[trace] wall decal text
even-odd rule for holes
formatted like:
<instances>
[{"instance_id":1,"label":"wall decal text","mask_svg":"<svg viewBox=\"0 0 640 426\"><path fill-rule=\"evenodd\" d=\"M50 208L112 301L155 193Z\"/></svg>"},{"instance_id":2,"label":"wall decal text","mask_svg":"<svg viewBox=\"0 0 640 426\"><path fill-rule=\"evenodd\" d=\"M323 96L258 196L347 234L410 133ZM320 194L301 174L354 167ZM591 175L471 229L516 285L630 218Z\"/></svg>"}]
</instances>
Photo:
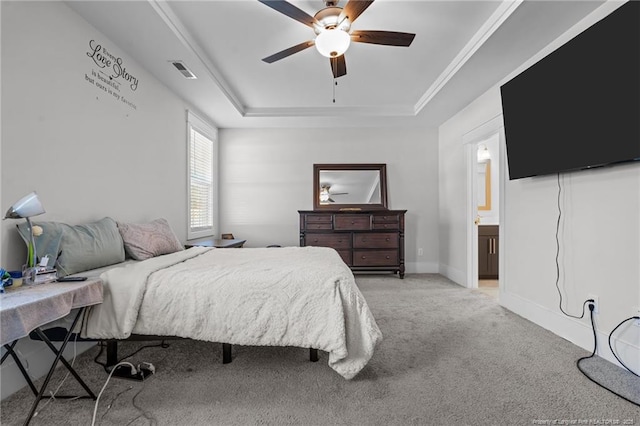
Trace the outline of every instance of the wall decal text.
<instances>
[{"instance_id":1,"label":"wall decal text","mask_svg":"<svg viewBox=\"0 0 640 426\"><path fill-rule=\"evenodd\" d=\"M138 84L138 78L137 78L127 71L126 67L124 67L122 58L115 56L106 50L107 49L93 40L89 42L90 51L86 53L100 69L110 68L111 72L108 79L121 79L128 83L132 91L136 91Z\"/></svg>"},{"instance_id":2,"label":"wall decal text","mask_svg":"<svg viewBox=\"0 0 640 426\"><path fill-rule=\"evenodd\" d=\"M90 73L85 73L85 80L112 97L133 109L137 111L137 105L125 96L121 91L121 87L127 87L133 92L137 91L139 81L124 65L123 59L111 53L103 46L94 40L89 40L89 50L85 53L93 62L96 68L91 69Z\"/></svg>"}]
</instances>

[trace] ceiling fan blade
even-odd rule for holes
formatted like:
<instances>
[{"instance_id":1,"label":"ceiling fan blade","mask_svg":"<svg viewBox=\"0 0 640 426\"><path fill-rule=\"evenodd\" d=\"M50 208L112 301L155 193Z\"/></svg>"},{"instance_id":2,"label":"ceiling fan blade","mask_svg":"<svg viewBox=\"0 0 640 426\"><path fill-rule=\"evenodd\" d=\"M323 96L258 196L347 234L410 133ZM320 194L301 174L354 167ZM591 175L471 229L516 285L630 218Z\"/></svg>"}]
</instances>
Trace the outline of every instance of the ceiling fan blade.
<instances>
[{"instance_id":1,"label":"ceiling fan blade","mask_svg":"<svg viewBox=\"0 0 640 426\"><path fill-rule=\"evenodd\" d=\"M292 4L286 1L282 0L258 0L258 1L275 10L312 28L316 25L320 25L316 19Z\"/></svg>"},{"instance_id":2,"label":"ceiling fan blade","mask_svg":"<svg viewBox=\"0 0 640 426\"><path fill-rule=\"evenodd\" d=\"M305 49L314 45L315 43L312 39L311 41L307 41L286 49L267 57L261 60L267 63L272 63L279 60L301 51Z\"/></svg>"},{"instance_id":3,"label":"ceiling fan blade","mask_svg":"<svg viewBox=\"0 0 640 426\"><path fill-rule=\"evenodd\" d=\"M346 16L352 24L373 2L375 0L350 0L345 6L339 17L339 21L342 21Z\"/></svg>"},{"instance_id":4,"label":"ceiling fan blade","mask_svg":"<svg viewBox=\"0 0 640 426\"><path fill-rule=\"evenodd\" d=\"M344 54L337 57L330 58L330 62L334 78L338 78L342 76L346 75L347 71L346 70L346 63L345 59Z\"/></svg>"},{"instance_id":5,"label":"ceiling fan blade","mask_svg":"<svg viewBox=\"0 0 640 426\"><path fill-rule=\"evenodd\" d=\"M330 198L328 198L328 201L330 202L334 202L336 201Z\"/></svg>"},{"instance_id":6,"label":"ceiling fan blade","mask_svg":"<svg viewBox=\"0 0 640 426\"><path fill-rule=\"evenodd\" d=\"M348 193L344 192L340 193L331 193L331 195L348 195Z\"/></svg>"},{"instance_id":7,"label":"ceiling fan blade","mask_svg":"<svg viewBox=\"0 0 640 426\"><path fill-rule=\"evenodd\" d=\"M409 33L388 31L356 30L351 32L351 40L355 42L377 44L381 45L398 46L406 47L410 46L416 34Z\"/></svg>"}]
</instances>

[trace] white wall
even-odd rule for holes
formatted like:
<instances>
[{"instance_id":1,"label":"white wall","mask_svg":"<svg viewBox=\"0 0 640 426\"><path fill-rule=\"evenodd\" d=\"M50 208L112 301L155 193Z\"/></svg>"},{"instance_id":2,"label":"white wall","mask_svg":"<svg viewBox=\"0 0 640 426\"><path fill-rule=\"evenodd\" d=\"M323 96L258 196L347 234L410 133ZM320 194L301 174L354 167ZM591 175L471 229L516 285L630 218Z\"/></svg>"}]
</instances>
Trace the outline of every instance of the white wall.
<instances>
[{"instance_id":1,"label":"white wall","mask_svg":"<svg viewBox=\"0 0 640 426\"><path fill-rule=\"evenodd\" d=\"M406 209L405 240L407 272L438 272L438 169L437 136L435 129L409 128L377 128L373 129L228 129L220 130L220 214L221 232L228 232L247 240L247 246L252 247L274 244L293 246L299 245L299 211L312 209L313 163L387 163L388 202L391 209ZM423 256L417 256L418 248L423 248Z\"/></svg>"},{"instance_id":2,"label":"white wall","mask_svg":"<svg viewBox=\"0 0 640 426\"><path fill-rule=\"evenodd\" d=\"M561 179L563 216L559 238L561 246L560 259L561 279L560 284L565 310L574 315L580 315L582 303L591 295L599 296L600 312L596 318L601 357L614 361L606 342L608 335L620 321L637 314L633 308L640 304L640 163L563 174ZM558 211L556 205L558 190L556 175L510 181L506 173L501 176L504 186L503 198L504 208L500 218L503 243L501 247L503 272L501 276L500 304L588 350L592 350L593 345L588 314L581 321L562 315L558 307L559 297L556 287L555 232ZM497 85L440 127L440 256L442 273L466 286L467 253L466 216L466 160L462 143L463 135L502 113L498 86ZM613 341L618 354L633 371L640 370L640 336L637 328L628 323L627 327L620 329ZM602 9L596 11L538 55L538 59L565 42L571 37L609 13ZM525 67L538 60L534 57Z\"/></svg>"},{"instance_id":3,"label":"white wall","mask_svg":"<svg viewBox=\"0 0 640 426\"><path fill-rule=\"evenodd\" d=\"M461 285L467 285L467 227L469 219L467 209L467 175L468 153L463 141L463 136L501 113L499 93L494 89L484 94L474 102L471 106L464 109L439 127L439 244L440 272ZM492 168L497 168L498 164L492 163Z\"/></svg>"},{"instance_id":4,"label":"white wall","mask_svg":"<svg viewBox=\"0 0 640 426\"><path fill-rule=\"evenodd\" d=\"M186 236L186 115L187 105L164 87L114 44L61 2L0 2L2 41L2 98L1 207L3 212L15 201L32 190L37 191L47 212L36 219L80 223L108 216L121 221L141 222L160 217L166 217L182 241ZM87 54L91 39L98 41L114 55L122 58L127 71L140 80L135 92L122 83L119 93L136 105L136 110L85 79L99 69ZM25 259L26 249L15 229L16 221L2 221L1 260L4 268L19 268ZM30 373L37 377L45 372L42 344L23 340L17 345L31 366ZM2 365L2 398L25 385L11 360Z\"/></svg>"}]
</instances>

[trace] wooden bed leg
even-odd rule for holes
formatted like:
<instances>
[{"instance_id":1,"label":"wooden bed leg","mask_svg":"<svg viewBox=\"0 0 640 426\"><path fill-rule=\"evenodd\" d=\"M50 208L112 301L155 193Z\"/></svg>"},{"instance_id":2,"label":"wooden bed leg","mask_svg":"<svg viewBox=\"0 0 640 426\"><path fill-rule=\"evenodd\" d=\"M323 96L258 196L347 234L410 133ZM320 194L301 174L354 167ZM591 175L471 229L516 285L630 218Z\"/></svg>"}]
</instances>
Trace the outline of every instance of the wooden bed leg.
<instances>
[{"instance_id":1,"label":"wooden bed leg","mask_svg":"<svg viewBox=\"0 0 640 426\"><path fill-rule=\"evenodd\" d=\"M106 366L108 367L116 365L118 363L117 354L117 341L111 340L107 341L106 342L107 349L106 351L107 355L107 359Z\"/></svg>"},{"instance_id":2,"label":"wooden bed leg","mask_svg":"<svg viewBox=\"0 0 640 426\"><path fill-rule=\"evenodd\" d=\"M232 349L232 345L227 343L223 343L222 345L223 353L223 364L231 363L232 361L232 352L231 354Z\"/></svg>"},{"instance_id":3,"label":"wooden bed leg","mask_svg":"<svg viewBox=\"0 0 640 426\"><path fill-rule=\"evenodd\" d=\"M316 362L319 360L318 353L318 349L310 348L310 361L312 362Z\"/></svg>"}]
</instances>

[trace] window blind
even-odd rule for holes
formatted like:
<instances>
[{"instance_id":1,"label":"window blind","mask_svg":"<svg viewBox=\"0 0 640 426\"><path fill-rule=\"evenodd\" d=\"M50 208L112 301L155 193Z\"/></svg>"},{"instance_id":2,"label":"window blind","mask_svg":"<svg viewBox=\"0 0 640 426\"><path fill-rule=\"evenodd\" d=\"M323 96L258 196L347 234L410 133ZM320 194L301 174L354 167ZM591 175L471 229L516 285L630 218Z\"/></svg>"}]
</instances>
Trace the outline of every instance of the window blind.
<instances>
[{"instance_id":1,"label":"window blind","mask_svg":"<svg viewBox=\"0 0 640 426\"><path fill-rule=\"evenodd\" d=\"M189 144L189 153L188 157L189 165L188 176L189 212L188 239L213 235L216 224L216 196L217 192L215 179L216 145L216 131L203 123L195 116L189 113L189 124L188 128Z\"/></svg>"}]
</instances>

